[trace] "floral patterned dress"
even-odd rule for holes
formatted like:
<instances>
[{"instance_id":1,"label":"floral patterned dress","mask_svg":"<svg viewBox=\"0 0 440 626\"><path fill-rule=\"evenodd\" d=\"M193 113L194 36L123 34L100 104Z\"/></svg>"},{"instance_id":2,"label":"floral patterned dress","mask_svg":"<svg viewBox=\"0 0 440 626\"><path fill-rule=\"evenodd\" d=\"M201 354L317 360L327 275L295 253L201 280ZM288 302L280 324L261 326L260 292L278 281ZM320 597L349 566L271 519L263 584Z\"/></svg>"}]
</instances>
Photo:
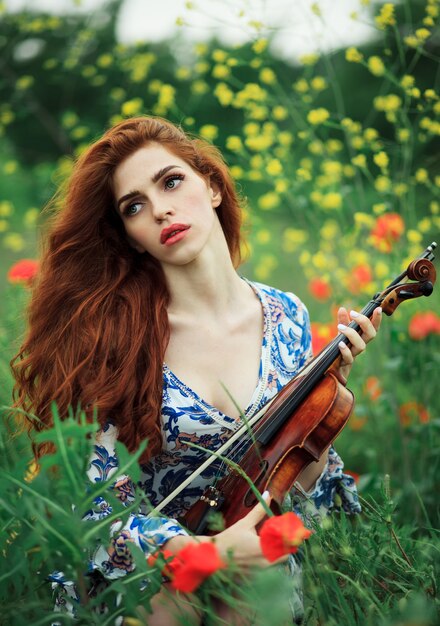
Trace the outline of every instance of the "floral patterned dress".
<instances>
[{"instance_id":1,"label":"floral patterned dress","mask_svg":"<svg viewBox=\"0 0 440 626\"><path fill-rule=\"evenodd\" d=\"M209 404L186 385L164 363L163 370L163 395L161 419L163 438L163 451L142 468L141 486L151 506L156 506L206 459L206 453L199 448L190 447L192 443L214 453L243 423L242 418L233 419ZM271 287L245 279L260 301L264 315L264 325L258 383L250 402L244 411L246 418L251 418L289 382L311 357L311 336L308 312L303 303L292 293L286 293ZM98 571L108 581L127 575L134 567L126 541L135 542L148 556L173 536L189 534L178 520L202 494L207 485L211 485L222 469L220 461L216 461L200 475L157 515L150 514L141 504L138 513L131 513L124 526L119 522L114 522L108 544L98 546L90 559L88 571ZM343 463L334 448L330 448L329 460L313 489L306 493L297 482L283 505L306 519L312 517L319 520L334 509L342 508L348 513L358 513L360 508L353 477L343 473ZM118 475L118 460L115 453L117 427L109 422L96 438L88 472L88 478L96 484L114 476L114 487L123 502L132 503L135 496L130 476ZM53 572L49 578L55 593L55 610L74 614L78 596L74 581L67 580L62 572ZM84 521L91 522L107 517L113 511L103 495L95 500L95 507L84 515ZM301 616L302 604L300 588L295 583L292 599L292 609L296 617ZM293 579L300 577L300 561L292 557L288 565Z\"/></svg>"}]
</instances>

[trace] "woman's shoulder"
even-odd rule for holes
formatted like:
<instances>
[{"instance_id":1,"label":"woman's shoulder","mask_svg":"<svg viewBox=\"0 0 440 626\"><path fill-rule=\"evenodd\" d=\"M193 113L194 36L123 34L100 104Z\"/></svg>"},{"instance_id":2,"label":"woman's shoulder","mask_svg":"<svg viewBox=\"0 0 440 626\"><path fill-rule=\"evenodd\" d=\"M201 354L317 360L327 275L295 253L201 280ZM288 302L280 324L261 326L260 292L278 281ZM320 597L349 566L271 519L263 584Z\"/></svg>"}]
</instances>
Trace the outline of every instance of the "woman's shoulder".
<instances>
[{"instance_id":1,"label":"woman's shoulder","mask_svg":"<svg viewBox=\"0 0 440 626\"><path fill-rule=\"evenodd\" d=\"M290 291L286 292L266 284L256 281L249 280L248 282L263 295L270 306L284 309L284 312L290 316L304 316L308 317L308 314L306 306L296 294Z\"/></svg>"}]
</instances>

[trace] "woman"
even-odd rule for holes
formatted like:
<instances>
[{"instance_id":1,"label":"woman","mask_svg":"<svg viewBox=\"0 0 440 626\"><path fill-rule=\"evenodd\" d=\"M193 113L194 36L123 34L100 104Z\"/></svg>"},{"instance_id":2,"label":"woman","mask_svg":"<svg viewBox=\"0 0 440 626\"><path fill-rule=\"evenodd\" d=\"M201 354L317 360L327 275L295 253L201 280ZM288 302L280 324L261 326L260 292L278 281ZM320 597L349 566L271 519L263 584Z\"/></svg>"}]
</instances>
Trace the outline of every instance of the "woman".
<instances>
[{"instance_id":1,"label":"woman","mask_svg":"<svg viewBox=\"0 0 440 626\"><path fill-rule=\"evenodd\" d=\"M241 245L241 207L231 178L218 150L200 139L192 139L163 119L139 117L123 121L108 131L77 160L62 206L52 224L30 308L28 335L14 363L17 405L35 413L47 427L51 422L50 401L56 400L61 415L66 415L69 405L84 407L90 416L96 407L101 427L90 463L89 478L96 483L114 474L116 489L123 501L132 501L133 487L128 476L118 476L114 444L117 438L133 452L145 438L149 443L141 459L143 473L142 486L154 507L205 459L205 454L190 442L215 452L242 423L237 404L249 419L291 379L312 355L308 312L296 296L245 279L237 274ZM214 469L205 471L166 507L162 518L133 513L107 546L99 546L90 565L111 580L134 569L125 541L136 541L148 555L161 545L174 552L194 540L177 521L213 480ZM352 479L342 473L342 463L333 448L302 472L291 495L296 510L321 517L334 507L334 494L338 493L348 513L360 510ZM240 564L265 564L255 527L264 518L264 509L259 503L246 517L214 537L221 554L231 551ZM354 358L375 335L381 321L379 308L371 320L341 308L338 313L340 332L350 339L350 349L341 343L340 375L346 379ZM149 625L177 624L159 593L153 601L154 614L148 617ZM102 497L84 519L102 519L112 510ZM75 600L76 590L58 574L52 577ZM347 326L351 317L361 325L362 337ZM226 607L219 607L219 614L226 616ZM45 427L31 423L29 428Z\"/></svg>"}]
</instances>

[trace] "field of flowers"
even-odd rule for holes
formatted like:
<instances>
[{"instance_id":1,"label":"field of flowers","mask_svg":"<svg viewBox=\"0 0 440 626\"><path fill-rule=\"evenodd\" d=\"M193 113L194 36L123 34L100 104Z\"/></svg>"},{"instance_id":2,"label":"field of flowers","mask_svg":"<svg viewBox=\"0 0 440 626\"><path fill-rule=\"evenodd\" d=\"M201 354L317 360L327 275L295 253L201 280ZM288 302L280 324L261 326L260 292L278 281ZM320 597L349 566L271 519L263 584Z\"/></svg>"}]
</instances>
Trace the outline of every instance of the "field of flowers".
<instances>
[{"instance_id":1,"label":"field of flowers","mask_svg":"<svg viewBox=\"0 0 440 626\"><path fill-rule=\"evenodd\" d=\"M41 13L10 13L1 2L0 43L2 70L0 85L0 281L1 403L5 418L0 432L1 624L50 624L52 600L45 576L58 569L85 589L84 563L89 552L115 519L124 519L131 511L114 498L114 515L85 530L81 517L97 493L84 491L85 461L93 426L80 418L58 421L45 438L56 442L57 452L44 458L39 472L34 468L28 435L16 432L22 417L8 418L13 383L8 363L18 349L25 325L25 306L38 266L38 238L44 230L46 203L70 172L76 156L111 124L133 115L152 114L167 117L221 147L246 203L247 260L241 270L248 277L295 293L307 304L311 317L315 353L336 335L336 308L341 305L359 310L432 242L440 240L440 57L439 0L407 0L394 4L361 0L351 18L373 24L377 34L370 43L328 53L304 55L300 64L290 64L271 54L271 29L248 17L245 1L238 18L252 35L252 42L231 48L214 41L195 45L190 51L179 39L158 44L122 45L115 40L114 27L121 0L115 0L97 14L57 16ZM440 426L438 383L440 344L439 287L432 296L403 303L390 319L384 318L379 337L357 361L348 385L356 394L355 412L336 445L360 491L363 514L356 521L341 514L332 516L303 543L305 625L430 626L438 623ZM214 593L245 612L252 605L258 625L279 625L287 618L287 582L276 568L248 573L204 555L213 569L201 576L187 564L196 580L194 602L207 612L207 623L218 624L209 601ZM111 624L117 615L133 616L126 623L136 625L136 607L158 588L164 562L148 563L133 549L136 571L78 607L80 624ZM119 455L135 481L138 470L136 460L121 447ZM176 22L190 22L197 5L187 2L186 15ZM318 20L322 14L319 1L308 8ZM139 591L146 577L151 581L147 591ZM286 541L296 549L297 534ZM95 611L104 602L108 612Z\"/></svg>"}]
</instances>

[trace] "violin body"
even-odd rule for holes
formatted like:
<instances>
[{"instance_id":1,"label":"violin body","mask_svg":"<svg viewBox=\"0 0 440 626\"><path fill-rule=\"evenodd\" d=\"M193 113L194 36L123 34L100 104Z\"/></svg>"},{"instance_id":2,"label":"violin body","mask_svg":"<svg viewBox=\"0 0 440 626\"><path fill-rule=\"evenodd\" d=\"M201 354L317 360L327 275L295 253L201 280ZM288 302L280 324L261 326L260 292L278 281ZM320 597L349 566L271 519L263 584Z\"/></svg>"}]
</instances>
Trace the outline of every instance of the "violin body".
<instances>
[{"instance_id":1,"label":"violin body","mask_svg":"<svg viewBox=\"0 0 440 626\"><path fill-rule=\"evenodd\" d=\"M264 447L264 453L258 440L249 448L240 461L240 468L252 482L261 494L267 489L272 497L271 507L274 513L280 513L283 501L303 469L313 461L317 461L345 426L354 406L354 395L338 379L330 369L305 400ZM206 526L210 512L214 510L222 512L225 528L229 527L248 513L258 501L248 482L241 473L232 468L226 476L218 482L215 488L208 488L203 497L196 502L186 514L182 521L188 529L196 534L206 532ZM269 408L263 419L263 424L269 422L275 411L298 383L296 378L283 388Z\"/></svg>"}]
</instances>

